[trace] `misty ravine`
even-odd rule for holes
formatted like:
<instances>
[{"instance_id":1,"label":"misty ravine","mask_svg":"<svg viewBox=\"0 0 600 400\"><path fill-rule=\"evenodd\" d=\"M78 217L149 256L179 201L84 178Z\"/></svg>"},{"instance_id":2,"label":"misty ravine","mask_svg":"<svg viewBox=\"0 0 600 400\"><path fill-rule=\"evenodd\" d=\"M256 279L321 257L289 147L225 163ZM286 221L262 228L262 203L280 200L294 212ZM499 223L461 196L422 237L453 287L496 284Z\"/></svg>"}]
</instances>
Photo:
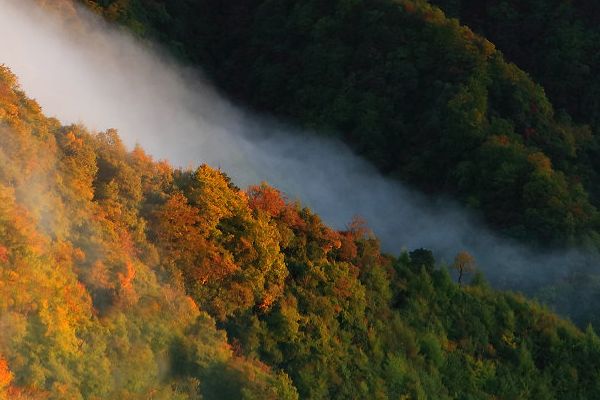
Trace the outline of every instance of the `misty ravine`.
<instances>
[{"instance_id":1,"label":"misty ravine","mask_svg":"<svg viewBox=\"0 0 600 400\"><path fill-rule=\"evenodd\" d=\"M497 236L486 229L476 217L447 199L431 200L381 175L370 165L356 156L342 143L324 139L263 116L250 115L223 98L199 73L179 66L162 51L139 41L83 10L77 10L80 23L74 24L42 11L32 2L17 0L0 0L0 61L19 76L22 87L41 104L45 112L58 118L64 123L83 123L96 131L115 127L130 148L138 142L155 157L168 159L181 166L205 163L220 168L240 187L265 181L281 189L292 199L299 199L320 214L328 224L341 229L356 215L363 216L380 240L385 251L398 254L403 248L429 248L442 260L449 264L457 251L466 250L473 254L478 264L498 287L512 287L527 278L528 285L543 285L564 277L572 267L596 262L595 258L576 249L543 254Z\"/></svg>"}]
</instances>

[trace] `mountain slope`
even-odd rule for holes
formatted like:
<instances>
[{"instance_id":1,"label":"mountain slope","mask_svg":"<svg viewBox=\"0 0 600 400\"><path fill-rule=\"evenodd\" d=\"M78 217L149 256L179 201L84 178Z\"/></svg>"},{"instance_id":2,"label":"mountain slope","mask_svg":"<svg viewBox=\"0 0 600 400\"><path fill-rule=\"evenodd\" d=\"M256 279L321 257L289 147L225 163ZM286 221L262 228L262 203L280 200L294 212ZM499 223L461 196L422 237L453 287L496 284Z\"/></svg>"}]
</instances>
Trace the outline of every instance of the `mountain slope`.
<instances>
[{"instance_id":1,"label":"mountain slope","mask_svg":"<svg viewBox=\"0 0 600 400\"><path fill-rule=\"evenodd\" d=\"M206 166L190 170L173 169L165 162L155 162L139 148L127 152L114 130L92 134L80 126L61 126L59 122L45 117L36 103L23 95L8 68L0 69L0 324L0 398L95 399L299 398L503 398L562 399L599 397L600 340L591 328L584 332L518 295L492 291L478 274L468 286L455 285L445 265L436 265L430 252L421 249L395 258L381 254L376 240L358 220L345 232L333 231L308 209L286 201L277 190L264 184L241 192L223 174Z\"/></svg>"},{"instance_id":2,"label":"mountain slope","mask_svg":"<svg viewBox=\"0 0 600 400\"><path fill-rule=\"evenodd\" d=\"M4 66L0 71L0 276L0 398L13 399L146 399L150 396L161 399L223 398L225 393L232 397L298 398L288 378L272 372L261 363L244 359L234 354L223 332L216 329L214 320L193 302L160 265L156 249L145 237L145 220L139 215L145 191L168 183L173 171L167 165L151 163L141 150L127 154L114 131L91 135L80 126L64 126L42 115L39 106L20 92L11 73Z\"/></svg>"},{"instance_id":3,"label":"mountain slope","mask_svg":"<svg viewBox=\"0 0 600 400\"><path fill-rule=\"evenodd\" d=\"M231 96L257 109L290 119L327 135L338 136L382 170L430 193L450 193L484 216L494 229L526 242L548 245L598 244L598 219L596 189L597 171L591 154L597 143L587 127L574 124L567 113L556 113L541 87L535 84L526 73L506 61L491 43L423 1L341 1L329 2L281 0L222 3L206 0L196 2L135 0L131 1L86 2L109 18L126 24L140 35L159 39L179 55L206 70Z\"/></svg>"},{"instance_id":4,"label":"mountain slope","mask_svg":"<svg viewBox=\"0 0 600 400\"><path fill-rule=\"evenodd\" d=\"M597 101L598 93L598 83L595 77L600 67L598 56L598 42L600 15L600 9L595 2L587 1L564 2L560 1L538 1L534 0L522 1L500 0L482 2L463 0L434 0L435 4L491 40L502 50L506 57L527 71L539 82L543 85L556 108L567 110L577 122L591 124L596 132L599 126Z\"/></svg>"},{"instance_id":5,"label":"mountain slope","mask_svg":"<svg viewBox=\"0 0 600 400\"><path fill-rule=\"evenodd\" d=\"M557 1L508 1L504 0L481 2L436 0L432 1L450 14L491 40L502 50L506 57L530 73L535 80L543 85L550 99L557 109L567 111L578 124L589 124L596 138L600 128L600 117L597 98L600 90L600 84L596 78L600 70L599 47L600 30L598 28L600 20L600 9L596 2L582 1L569 2ZM583 154L593 166L594 171L598 171L598 146L594 145L588 152ZM589 187L593 198L598 198L599 187L596 173Z\"/></svg>"}]
</instances>

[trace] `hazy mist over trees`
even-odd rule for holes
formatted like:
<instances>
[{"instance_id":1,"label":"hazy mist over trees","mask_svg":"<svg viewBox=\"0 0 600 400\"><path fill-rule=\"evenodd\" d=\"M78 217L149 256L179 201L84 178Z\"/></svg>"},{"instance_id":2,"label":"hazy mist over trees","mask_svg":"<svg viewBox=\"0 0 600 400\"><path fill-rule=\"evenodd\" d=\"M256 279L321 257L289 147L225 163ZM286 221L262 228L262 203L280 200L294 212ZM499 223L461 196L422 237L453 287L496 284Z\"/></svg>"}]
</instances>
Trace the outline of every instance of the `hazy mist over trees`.
<instances>
[{"instance_id":1,"label":"hazy mist over trees","mask_svg":"<svg viewBox=\"0 0 600 400\"><path fill-rule=\"evenodd\" d=\"M598 198L594 57L597 6L590 3L490 2L436 1L454 20L424 0L329 1L262 0L219 2L210 0L0 1L0 163L0 399L461 399L600 399L600 340L595 332L600 306ZM520 36L532 31L547 39L530 47Z\"/></svg>"}]
</instances>

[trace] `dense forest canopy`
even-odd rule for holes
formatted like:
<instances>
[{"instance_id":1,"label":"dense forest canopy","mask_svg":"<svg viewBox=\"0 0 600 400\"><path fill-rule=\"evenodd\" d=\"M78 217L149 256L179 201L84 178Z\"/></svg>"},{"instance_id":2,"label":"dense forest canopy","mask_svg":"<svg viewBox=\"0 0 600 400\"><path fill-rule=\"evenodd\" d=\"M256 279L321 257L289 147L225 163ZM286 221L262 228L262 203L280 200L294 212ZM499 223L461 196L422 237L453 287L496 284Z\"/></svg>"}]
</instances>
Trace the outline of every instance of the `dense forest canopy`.
<instances>
[{"instance_id":1,"label":"dense forest canopy","mask_svg":"<svg viewBox=\"0 0 600 400\"><path fill-rule=\"evenodd\" d=\"M205 165L192 169L174 169L166 162L155 162L139 146L128 152L115 130L93 133L78 125L62 126L57 120L45 117L37 104L22 93L9 69L0 69L0 205L0 396L7 399L158 399L431 398L593 398L600 395L600 340L590 327L584 332L521 296L493 291L481 276L465 270L462 287L454 282L446 266L436 264L429 250L419 249L396 258L380 254L377 241L360 220L350 225L346 231L333 231L309 210L287 200L279 191L263 183L242 192L223 174Z\"/></svg>"},{"instance_id":2,"label":"dense forest canopy","mask_svg":"<svg viewBox=\"0 0 600 400\"><path fill-rule=\"evenodd\" d=\"M312 1L277 0L229 1L88 1L84 3L129 27L139 35L160 40L182 58L202 67L227 93L253 108L287 118L325 134L339 137L385 172L430 193L449 193L486 218L488 224L504 234L532 244L598 246L598 188L595 135L583 113L559 103L558 112L541 88L527 73L507 61L492 43L425 1L402 0ZM562 101L575 98L581 88L573 88ZM525 33L520 37L526 47L529 40ZM557 48L559 59L566 45ZM561 74L561 68L554 68L552 73ZM478 8L465 3L466 10ZM542 2L533 2L541 9Z\"/></svg>"},{"instance_id":3,"label":"dense forest canopy","mask_svg":"<svg viewBox=\"0 0 600 400\"><path fill-rule=\"evenodd\" d=\"M155 163L139 148L127 152L114 130L90 135L82 126L61 126L59 122L45 117L36 103L25 97L16 85L16 78L3 66L0 70L0 297L0 397L8 399L146 399L151 395L154 399L239 398L297 398L296 391L286 374L275 372L257 360L246 359L234 352L223 331L217 329L214 320L185 293L182 282L161 258L160 248L148 238L150 216L158 224L158 205L170 198L163 190L173 186L175 172L167 163ZM214 178L216 172L204 168L206 175Z\"/></svg>"},{"instance_id":4,"label":"dense forest canopy","mask_svg":"<svg viewBox=\"0 0 600 400\"><path fill-rule=\"evenodd\" d=\"M600 303L597 255L599 240L597 207L600 199L596 97L598 6L592 2L537 1L371 0L313 2L286 0L217 2L213 1L88 1L84 3L111 21L122 23L139 36L160 41L184 61L201 67L228 93L244 105L302 124L323 135L338 137L368 159L382 171L432 195L449 194L485 220L495 231L547 253L573 246L593 253L588 262L567 262L562 267L567 278L550 288L529 292L584 326L589 321L595 322Z\"/></svg>"},{"instance_id":5,"label":"dense forest canopy","mask_svg":"<svg viewBox=\"0 0 600 400\"><path fill-rule=\"evenodd\" d=\"M495 43L509 59L531 74L533 78L543 86L555 107L560 110L566 110L576 121L593 126L595 133L599 127L598 102L599 87L595 77L600 67L599 51L600 19L600 10L595 1L548 1L530 0L520 1L508 0L480 1L458 0L435 0L430 2L438 5L451 16L456 18Z\"/></svg>"},{"instance_id":6,"label":"dense forest canopy","mask_svg":"<svg viewBox=\"0 0 600 400\"><path fill-rule=\"evenodd\" d=\"M331 229L313 212L266 183L238 189L225 173L210 166L175 168L166 161L156 161L139 146L127 150L115 129L97 132L46 117L37 103L25 95L8 67L1 66L0 79L0 399L389 399L600 399L600 339L587 323L596 312L595 277L575 274L540 293L541 298L559 303L566 293L587 306L565 311L581 323L579 327L522 295L492 289L467 249L458 249L451 265L436 260L429 249L412 249L393 256L382 253L377 239L360 218L341 231ZM490 225L509 236L543 247L598 244L596 122L583 106L554 100L562 91L548 76L532 68L536 81L553 88L547 92L485 39L424 1L360 0L313 1L271 0L233 1L85 0L86 4L144 37L160 40L183 59L201 66L239 101L342 139L384 171L430 193L450 193L485 216ZM458 1L437 2L453 16L490 21L493 9ZM593 13L578 2L565 25L592 30ZM47 7L66 6L60 12L73 12L71 1L43 2ZM532 8L513 6L528 19L541 2L531 2ZM498 45L511 61L520 62L517 55L500 40ZM487 34L489 27L473 23L475 31Z\"/></svg>"},{"instance_id":7,"label":"dense forest canopy","mask_svg":"<svg viewBox=\"0 0 600 400\"><path fill-rule=\"evenodd\" d=\"M600 12L597 2L591 1L546 1L530 0L524 1L502 0L486 1L437 0L432 1L453 16L493 41L509 60L514 62L529 73L538 82L542 85L556 109L567 113L579 124L589 124L596 138L600 130L600 102L600 85L597 76L600 71ZM584 154L594 171L598 171L598 145L594 144ZM588 189L594 198L598 198L598 184L591 184Z\"/></svg>"}]
</instances>

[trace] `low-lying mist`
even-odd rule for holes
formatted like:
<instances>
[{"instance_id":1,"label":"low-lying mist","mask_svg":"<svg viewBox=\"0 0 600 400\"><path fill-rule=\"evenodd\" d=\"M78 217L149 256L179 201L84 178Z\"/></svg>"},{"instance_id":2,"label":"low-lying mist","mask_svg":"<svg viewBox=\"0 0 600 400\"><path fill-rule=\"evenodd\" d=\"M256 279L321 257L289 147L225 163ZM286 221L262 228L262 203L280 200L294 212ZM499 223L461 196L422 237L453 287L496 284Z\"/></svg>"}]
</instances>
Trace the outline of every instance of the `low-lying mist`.
<instances>
[{"instance_id":1,"label":"low-lying mist","mask_svg":"<svg viewBox=\"0 0 600 400\"><path fill-rule=\"evenodd\" d=\"M473 216L451 201L440 199L432 201L379 174L372 166L357 157L342 143L317 137L309 132L294 129L266 118L248 114L228 102L195 71L178 66L171 58L82 10L77 11L81 18L59 18L27 0L0 0L0 63L4 63L19 77L22 88L40 103L46 114L55 116L65 123L82 123L92 129L116 128L129 147L139 142L152 156L169 160L176 165L186 166L204 163L221 168L240 187L265 181L285 192L290 199L298 199L319 213L326 222L342 230L355 214L362 216L380 239L384 250L398 254L402 248L429 248L448 264L458 251L466 250L473 254L490 279L502 287L535 276L538 283L548 282L566 274L569 267L589 261L582 253L575 251L541 254L497 237L482 226Z\"/></svg>"}]
</instances>

